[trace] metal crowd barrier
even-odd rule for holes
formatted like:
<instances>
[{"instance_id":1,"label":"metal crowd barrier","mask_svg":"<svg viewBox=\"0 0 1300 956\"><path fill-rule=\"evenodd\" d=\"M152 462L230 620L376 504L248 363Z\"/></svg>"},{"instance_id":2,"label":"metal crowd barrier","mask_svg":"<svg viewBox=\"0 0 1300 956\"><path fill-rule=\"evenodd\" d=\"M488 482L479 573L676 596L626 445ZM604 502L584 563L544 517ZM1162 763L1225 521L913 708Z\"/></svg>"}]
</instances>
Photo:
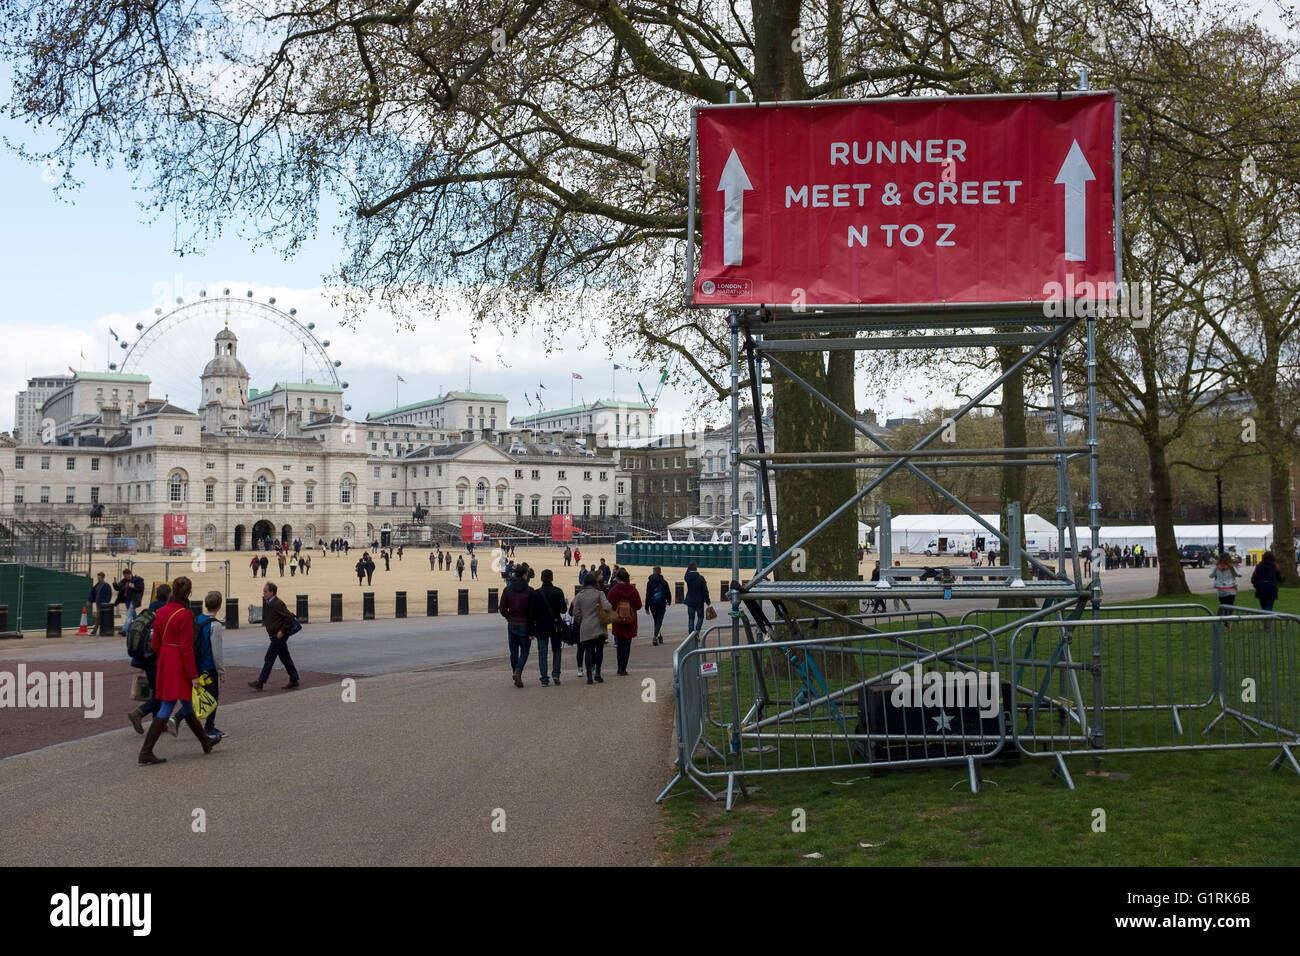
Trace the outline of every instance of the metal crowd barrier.
<instances>
[{"instance_id":1,"label":"metal crowd barrier","mask_svg":"<svg viewBox=\"0 0 1300 956\"><path fill-rule=\"evenodd\" d=\"M1087 755L1094 758L1123 753L1265 748L1280 750L1272 768L1277 769L1285 760L1300 774L1294 748L1300 745L1300 617L1241 608L1230 618L1210 614L1157 619L1126 617L1051 622L1059 638L1032 644L1029 625L1018 628L1011 639L1009 664L1020 676L1012 684L1013 741L1023 755L1053 759L1062 778L1074 788L1064 761L1067 756Z\"/></svg>"},{"instance_id":2,"label":"metal crowd barrier","mask_svg":"<svg viewBox=\"0 0 1300 956\"><path fill-rule=\"evenodd\" d=\"M743 644L728 644L732 622L724 618L690 635L673 653L678 775L659 800L683 777L730 808L746 777L780 773L965 763L972 791L979 789L979 763L998 756L1009 741L1021 755L1053 759L1060 776L1074 788L1064 760L1067 756L1217 749L1278 749L1274 770L1286 762L1300 775L1300 617L1241 608L1230 618L1210 614L1202 604L1111 606L1077 619L1052 618L1048 608L1027 622L1023 610L999 626L997 609L968 612L959 624L889 630L884 615L855 616L860 631L837 637L779 641L779 627L760 633L742 613ZM908 693L927 682L938 688L935 700ZM803 634L818 619L803 618ZM982 613L988 626L973 623Z\"/></svg>"},{"instance_id":3,"label":"metal crowd barrier","mask_svg":"<svg viewBox=\"0 0 1300 956\"><path fill-rule=\"evenodd\" d=\"M973 626L946 626L895 631L874 630L867 621L859 634L807 640L762 640L745 618L746 644L734 645L711 644L714 632L732 626L728 620L688 637L674 652L678 779L686 777L714 799L725 793L729 809L745 777L777 773L965 763L973 791L979 788L977 763L999 755L1006 738L1006 705L995 640L987 630ZM956 704L927 714L919 705L923 680L946 683ZM708 784L725 781L725 790L716 792Z\"/></svg>"}]
</instances>

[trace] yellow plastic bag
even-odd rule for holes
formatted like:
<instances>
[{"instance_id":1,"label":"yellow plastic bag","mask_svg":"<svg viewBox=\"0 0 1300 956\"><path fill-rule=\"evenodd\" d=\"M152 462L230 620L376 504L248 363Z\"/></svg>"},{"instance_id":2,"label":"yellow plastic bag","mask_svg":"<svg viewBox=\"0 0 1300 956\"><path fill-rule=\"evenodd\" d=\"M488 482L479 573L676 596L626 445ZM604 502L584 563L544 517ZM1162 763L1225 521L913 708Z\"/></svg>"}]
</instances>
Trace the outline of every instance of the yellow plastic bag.
<instances>
[{"instance_id":1,"label":"yellow plastic bag","mask_svg":"<svg viewBox=\"0 0 1300 956\"><path fill-rule=\"evenodd\" d=\"M192 704L196 717L200 720L205 720L217 708L217 701L210 692L205 689L207 685L211 683L211 678L205 674L199 677L200 686L192 688Z\"/></svg>"}]
</instances>

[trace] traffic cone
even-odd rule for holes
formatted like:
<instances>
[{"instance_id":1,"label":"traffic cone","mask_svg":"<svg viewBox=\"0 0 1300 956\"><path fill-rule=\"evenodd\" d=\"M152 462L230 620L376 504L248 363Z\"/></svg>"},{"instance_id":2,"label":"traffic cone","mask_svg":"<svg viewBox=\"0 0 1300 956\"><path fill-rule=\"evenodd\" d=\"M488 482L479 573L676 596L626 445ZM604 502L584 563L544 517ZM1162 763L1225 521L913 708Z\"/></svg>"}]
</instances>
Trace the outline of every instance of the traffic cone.
<instances>
[{"instance_id":1,"label":"traffic cone","mask_svg":"<svg viewBox=\"0 0 1300 956\"><path fill-rule=\"evenodd\" d=\"M76 632L77 636L89 636L87 613L87 605L83 604L83 608L78 631Z\"/></svg>"}]
</instances>

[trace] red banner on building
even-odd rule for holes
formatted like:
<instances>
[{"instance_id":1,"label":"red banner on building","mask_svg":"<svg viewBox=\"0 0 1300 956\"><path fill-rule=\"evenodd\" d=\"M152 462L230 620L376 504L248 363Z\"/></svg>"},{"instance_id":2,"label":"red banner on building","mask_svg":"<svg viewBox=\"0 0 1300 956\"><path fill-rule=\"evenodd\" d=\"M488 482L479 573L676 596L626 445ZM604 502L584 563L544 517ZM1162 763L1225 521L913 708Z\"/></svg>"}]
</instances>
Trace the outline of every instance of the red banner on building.
<instances>
[{"instance_id":1,"label":"red banner on building","mask_svg":"<svg viewBox=\"0 0 1300 956\"><path fill-rule=\"evenodd\" d=\"M573 537L573 519L571 514L552 514L551 519L551 537L553 541L571 541Z\"/></svg>"},{"instance_id":2,"label":"red banner on building","mask_svg":"<svg viewBox=\"0 0 1300 956\"><path fill-rule=\"evenodd\" d=\"M1116 281L1116 100L1112 92L1055 96L910 98L852 103L701 107L696 110L700 200L701 265L692 287L692 304L715 307L785 306L1026 304L1061 298L1061 288Z\"/></svg>"},{"instance_id":3,"label":"red banner on building","mask_svg":"<svg viewBox=\"0 0 1300 956\"><path fill-rule=\"evenodd\" d=\"M482 542L484 538L484 523L482 514L463 514L461 520L461 532L462 542Z\"/></svg>"},{"instance_id":4,"label":"red banner on building","mask_svg":"<svg viewBox=\"0 0 1300 956\"><path fill-rule=\"evenodd\" d=\"M169 549L188 547L187 521L187 514L178 514L166 513L163 517L163 528L164 548Z\"/></svg>"}]
</instances>

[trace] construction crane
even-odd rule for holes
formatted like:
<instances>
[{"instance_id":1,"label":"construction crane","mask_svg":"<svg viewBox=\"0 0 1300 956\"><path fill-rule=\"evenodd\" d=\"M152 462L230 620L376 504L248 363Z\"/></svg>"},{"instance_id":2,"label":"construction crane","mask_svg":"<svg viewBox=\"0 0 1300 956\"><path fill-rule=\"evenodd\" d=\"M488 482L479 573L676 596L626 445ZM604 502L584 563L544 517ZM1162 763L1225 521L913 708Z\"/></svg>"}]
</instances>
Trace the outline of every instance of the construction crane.
<instances>
[{"instance_id":1,"label":"construction crane","mask_svg":"<svg viewBox=\"0 0 1300 956\"><path fill-rule=\"evenodd\" d=\"M653 396L648 396L644 388L638 382L638 388L644 402L650 409L648 416L649 437L653 437L655 433L654 428L654 417L657 412L657 402L668 380L668 370L661 370L661 375Z\"/></svg>"}]
</instances>

